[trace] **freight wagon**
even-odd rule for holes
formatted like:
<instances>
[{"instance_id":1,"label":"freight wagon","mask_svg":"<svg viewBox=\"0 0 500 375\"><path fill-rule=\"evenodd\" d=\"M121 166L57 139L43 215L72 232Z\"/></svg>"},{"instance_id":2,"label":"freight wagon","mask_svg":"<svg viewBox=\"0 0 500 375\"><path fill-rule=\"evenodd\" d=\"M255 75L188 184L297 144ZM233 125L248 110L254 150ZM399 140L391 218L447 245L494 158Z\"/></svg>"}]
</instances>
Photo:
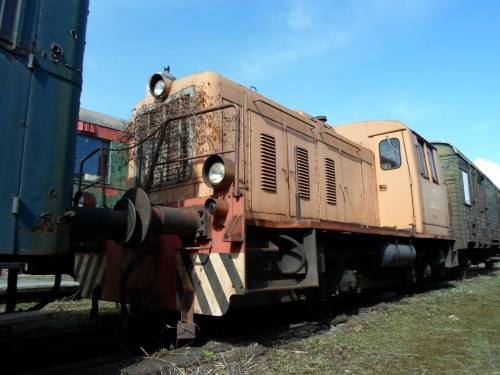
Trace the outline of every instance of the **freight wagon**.
<instances>
[{"instance_id":1,"label":"freight wagon","mask_svg":"<svg viewBox=\"0 0 500 375\"><path fill-rule=\"evenodd\" d=\"M460 250L460 261L463 266L485 262L490 268L493 264L492 260L498 252L500 240L500 205L499 201L500 191L491 180L478 169L467 157L451 144L437 141L434 145L437 149L443 170L443 175L447 185L450 207L451 233L455 239L454 249Z\"/></svg>"}]
</instances>

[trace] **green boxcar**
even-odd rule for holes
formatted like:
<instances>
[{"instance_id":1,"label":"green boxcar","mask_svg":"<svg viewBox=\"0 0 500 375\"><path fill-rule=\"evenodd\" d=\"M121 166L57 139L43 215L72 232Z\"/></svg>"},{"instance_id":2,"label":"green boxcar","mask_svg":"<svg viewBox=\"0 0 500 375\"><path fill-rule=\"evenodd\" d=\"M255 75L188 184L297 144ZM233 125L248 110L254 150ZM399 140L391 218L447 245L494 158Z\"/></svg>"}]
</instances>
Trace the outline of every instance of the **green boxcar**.
<instances>
[{"instance_id":1,"label":"green boxcar","mask_svg":"<svg viewBox=\"0 0 500 375\"><path fill-rule=\"evenodd\" d=\"M451 233L456 239L454 248L460 251L462 262L476 264L489 260L486 258L498 256L500 236L500 191L489 178L484 175L467 157L451 144L438 142L433 144L437 148L444 176L449 192L449 202L451 222Z\"/></svg>"}]
</instances>

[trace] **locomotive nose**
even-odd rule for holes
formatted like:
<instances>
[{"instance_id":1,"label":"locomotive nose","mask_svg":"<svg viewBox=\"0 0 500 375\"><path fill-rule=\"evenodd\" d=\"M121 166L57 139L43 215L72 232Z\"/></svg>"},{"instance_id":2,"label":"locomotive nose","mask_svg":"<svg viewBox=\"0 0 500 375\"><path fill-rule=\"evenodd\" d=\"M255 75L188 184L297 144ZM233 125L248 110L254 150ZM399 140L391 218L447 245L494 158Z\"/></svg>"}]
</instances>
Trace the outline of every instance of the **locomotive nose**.
<instances>
[{"instance_id":1,"label":"locomotive nose","mask_svg":"<svg viewBox=\"0 0 500 375\"><path fill-rule=\"evenodd\" d=\"M71 240L79 242L89 242L98 239L114 240L128 247L137 247L145 241L148 234L175 234L183 236L203 236L206 232L205 228L208 221L206 208L177 208L158 206L152 207L150 200L145 191L139 188L134 188L127 191L117 203L113 209L89 207L74 207L69 216L71 220Z\"/></svg>"}]
</instances>

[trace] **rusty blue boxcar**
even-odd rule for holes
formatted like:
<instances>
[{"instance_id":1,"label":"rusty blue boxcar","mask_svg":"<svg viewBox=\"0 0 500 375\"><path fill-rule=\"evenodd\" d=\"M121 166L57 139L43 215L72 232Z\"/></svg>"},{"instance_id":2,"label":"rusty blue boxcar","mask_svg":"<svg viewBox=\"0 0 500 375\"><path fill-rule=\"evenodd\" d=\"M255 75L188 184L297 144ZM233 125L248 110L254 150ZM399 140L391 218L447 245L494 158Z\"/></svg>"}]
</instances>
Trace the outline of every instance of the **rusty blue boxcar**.
<instances>
[{"instance_id":1,"label":"rusty blue boxcar","mask_svg":"<svg viewBox=\"0 0 500 375\"><path fill-rule=\"evenodd\" d=\"M76 124L82 83L82 69L88 8L88 0L48 0L42 1L0 0L0 122L2 126L0 149L2 164L0 171L0 262L21 260L26 262L33 272L60 272L64 262L54 262L52 257L68 254L69 225L64 218L65 211L71 208L72 187Z\"/></svg>"}]
</instances>

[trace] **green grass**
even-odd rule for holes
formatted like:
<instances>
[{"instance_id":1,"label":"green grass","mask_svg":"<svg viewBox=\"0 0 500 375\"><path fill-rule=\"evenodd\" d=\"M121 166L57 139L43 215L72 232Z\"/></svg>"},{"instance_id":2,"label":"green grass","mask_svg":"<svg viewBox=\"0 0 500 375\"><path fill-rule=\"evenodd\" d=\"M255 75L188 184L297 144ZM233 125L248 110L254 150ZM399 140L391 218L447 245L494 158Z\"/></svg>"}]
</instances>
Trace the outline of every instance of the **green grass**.
<instances>
[{"instance_id":1,"label":"green grass","mask_svg":"<svg viewBox=\"0 0 500 375\"><path fill-rule=\"evenodd\" d=\"M273 348L258 360L258 366L254 369L255 373L282 374L322 373L332 374L500 374L500 273L492 276L482 276L456 283L454 287L437 290L428 293L406 298L401 301L390 305L388 309L363 312L347 323L334 328L330 332L320 334L298 341Z\"/></svg>"}]
</instances>

